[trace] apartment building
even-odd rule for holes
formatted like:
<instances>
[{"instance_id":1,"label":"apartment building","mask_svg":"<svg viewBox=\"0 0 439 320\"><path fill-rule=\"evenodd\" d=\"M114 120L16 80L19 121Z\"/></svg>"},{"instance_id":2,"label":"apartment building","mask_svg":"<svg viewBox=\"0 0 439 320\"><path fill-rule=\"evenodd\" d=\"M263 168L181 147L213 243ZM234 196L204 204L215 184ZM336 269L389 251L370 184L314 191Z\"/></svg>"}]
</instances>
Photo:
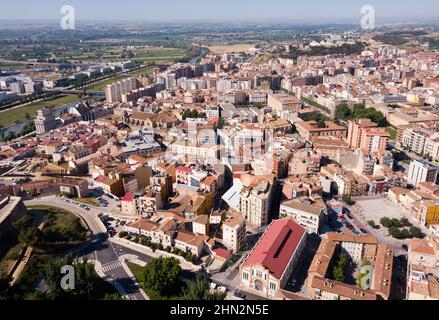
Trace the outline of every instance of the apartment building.
<instances>
[{"instance_id":1,"label":"apartment building","mask_svg":"<svg viewBox=\"0 0 439 320\"><path fill-rule=\"evenodd\" d=\"M362 137L364 132L368 129L377 127L377 124L373 122L369 119L359 119L355 120L352 120L348 121L348 131L347 138L346 140L350 148L356 149L361 147Z\"/></svg>"},{"instance_id":2,"label":"apartment building","mask_svg":"<svg viewBox=\"0 0 439 320\"><path fill-rule=\"evenodd\" d=\"M273 93L269 93L267 101L268 107L272 108L273 112L280 118L283 119L288 120L288 116L292 114L290 113L296 112L300 109L301 103L299 99L293 96L286 94L279 93L277 94Z\"/></svg>"},{"instance_id":3,"label":"apartment building","mask_svg":"<svg viewBox=\"0 0 439 320\"><path fill-rule=\"evenodd\" d=\"M56 120L52 110L47 108L44 108L37 111L37 116L35 120L34 121L37 135L38 134L43 134L52 130L56 129Z\"/></svg>"},{"instance_id":4,"label":"apartment building","mask_svg":"<svg viewBox=\"0 0 439 320\"><path fill-rule=\"evenodd\" d=\"M240 193L239 206L239 211L245 218L248 223L260 227L267 224L274 190L273 181L269 181L268 179L263 179L255 178L249 186L243 187Z\"/></svg>"},{"instance_id":5,"label":"apartment building","mask_svg":"<svg viewBox=\"0 0 439 320\"><path fill-rule=\"evenodd\" d=\"M246 231L246 223L244 218L239 212L232 210L226 213L226 217L222 224L222 241L224 246L231 251L235 253L242 249L245 243Z\"/></svg>"},{"instance_id":6,"label":"apartment building","mask_svg":"<svg viewBox=\"0 0 439 320\"><path fill-rule=\"evenodd\" d=\"M438 180L439 171L439 167L432 165L425 161L416 160L411 161L408 173L408 183L416 187L419 183L426 182L431 182L436 184Z\"/></svg>"},{"instance_id":7,"label":"apartment building","mask_svg":"<svg viewBox=\"0 0 439 320\"><path fill-rule=\"evenodd\" d=\"M303 227L308 233L313 234L311 233L319 234L320 229L324 222L325 209L316 205L312 205L312 204L295 200L286 201L281 203L280 210L280 217L285 218L289 217L293 219L296 223Z\"/></svg>"},{"instance_id":8,"label":"apartment building","mask_svg":"<svg viewBox=\"0 0 439 320\"><path fill-rule=\"evenodd\" d=\"M158 185L155 185L146 187L142 193L135 197L135 201L136 213L144 217L149 217L157 213L161 209L162 209L164 205L163 196L164 188Z\"/></svg>"}]
</instances>

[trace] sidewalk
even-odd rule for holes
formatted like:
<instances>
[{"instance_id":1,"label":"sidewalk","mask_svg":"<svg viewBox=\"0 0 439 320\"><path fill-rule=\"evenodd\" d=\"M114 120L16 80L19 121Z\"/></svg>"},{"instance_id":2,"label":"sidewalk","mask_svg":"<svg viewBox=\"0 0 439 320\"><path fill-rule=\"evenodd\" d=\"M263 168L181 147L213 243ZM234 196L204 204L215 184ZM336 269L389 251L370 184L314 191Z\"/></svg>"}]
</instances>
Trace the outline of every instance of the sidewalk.
<instances>
[{"instance_id":1,"label":"sidewalk","mask_svg":"<svg viewBox=\"0 0 439 320\"><path fill-rule=\"evenodd\" d=\"M150 300L149 296L148 296L140 286L140 285L135 277L126 263L128 260L124 259L119 259L123 261L121 261L122 266L128 275L134 282L138 288L140 292L145 299L146 300ZM136 263L134 259L132 262L135 263Z\"/></svg>"},{"instance_id":2,"label":"sidewalk","mask_svg":"<svg viewBox=\"0 0 439 320\"><path fill-rule=\"evenodd\" d=\"M94 264L96 273L98 274L100 278L107 282L108 282L114 286L122 297L127 300L129 300L129 297L124 289L117 281L110 277L109 277L103 272L101 263L99 261L95 260L90 260L87 262Z\"/></svg>"}]
</instances>

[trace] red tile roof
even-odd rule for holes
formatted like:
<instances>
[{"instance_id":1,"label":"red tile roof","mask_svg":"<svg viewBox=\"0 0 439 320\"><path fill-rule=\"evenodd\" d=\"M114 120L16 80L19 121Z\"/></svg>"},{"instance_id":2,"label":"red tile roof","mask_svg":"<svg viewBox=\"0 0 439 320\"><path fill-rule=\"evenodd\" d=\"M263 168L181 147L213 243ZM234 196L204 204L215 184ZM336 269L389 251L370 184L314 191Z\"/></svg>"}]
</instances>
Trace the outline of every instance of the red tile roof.
<instances>
[{"instance_id":1,"label":"red tile roof","mask_svg":"<svg viewBox=\"0 0 439 320\"><path fill-rule=\"evenodd\" d=\"M184 166L179 166L178 168L177 166L177 171L179 171L187 173L192 173L192 169L188 167Z\"/></svg>"},{"instance_id":2,"label":"red tile roof","mask_svg":"<svg viewBox=\"0 0 439 320\"><path fill-rule=\"evenodd\" d=\"M121 200L128 202L132 202L134 199L134 195L131 193L126 193L123 199Z\"/></svg>"},{"instance_id":3,"label":"red tile roof","mask_svg":"<svg viewBox=\"0 0 439 320\"><path fill-rule=\"evenodd\" d=\"M218 256L222 258L228 260L231 255L229 251L221 248L215 248L217 249L213 249L213 252Z\"/></svg>"},{"instance_id":4,"label":"red tile roof","mask_svg":"<svg viewBox=\"0 0 439 320\"><path fill-rule=\"evenodd\" d=\"M261 264L271 272L275 278L280 279L300 242L306 231L302 227L290 219L284 219L282 220L277 220L272 223L253 251L244 263L244 266L248 266L257 264Z\"/></svg>"}]
</instances>

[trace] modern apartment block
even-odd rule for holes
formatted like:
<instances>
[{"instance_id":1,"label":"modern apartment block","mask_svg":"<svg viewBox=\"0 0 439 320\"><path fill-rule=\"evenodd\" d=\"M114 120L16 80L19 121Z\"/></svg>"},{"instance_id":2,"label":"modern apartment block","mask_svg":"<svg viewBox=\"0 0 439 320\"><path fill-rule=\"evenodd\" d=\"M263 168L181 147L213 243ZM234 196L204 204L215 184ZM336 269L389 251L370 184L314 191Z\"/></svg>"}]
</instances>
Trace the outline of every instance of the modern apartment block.
<instances>
[{"instance_id":1,"label":"modern apartment block","mask_svg":"<svg viewBox=\"0 0 439 320\"><path fill-rule=\"evenodd\" d=\"M55 117L52 110L47 108L42 109L38 110L36 119L34 121L36 129L37 134L43 134L52 130L56 129L56 122Z\"/></svg>"},{"instance_id":2,"label":"modern apartment block","mask_svg":"<svg viewBox=\"0 0 439 320\"><path fill-rule=\"evenodd\" d=\"M413 160L410 164L408 175L408 183L416 187L419 183L426 182L431 182L435 184L437 183L439 171L439 167L432 165L427 162L418 160Z\"/></svg>"}]
</instances>

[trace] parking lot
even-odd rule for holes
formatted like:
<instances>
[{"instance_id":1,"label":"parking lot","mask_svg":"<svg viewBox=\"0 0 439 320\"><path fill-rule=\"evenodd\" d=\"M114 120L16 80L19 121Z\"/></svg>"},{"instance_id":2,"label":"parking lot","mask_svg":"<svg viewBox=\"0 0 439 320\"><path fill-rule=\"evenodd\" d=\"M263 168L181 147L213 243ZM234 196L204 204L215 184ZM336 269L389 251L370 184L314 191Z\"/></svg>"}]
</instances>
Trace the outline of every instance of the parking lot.
<instances>
[{"instance_id":1,"label":"parking lot","mask_svg":"<svg viewBox=\"0 0 439 320\"><path fill-rule=\"evenodd\" d=\"M409 240L398 240L388 235L388 230L382 226L378 229L374 229L367 225L367 221L373 220L378 225L380 225L380 220L384 217L400 219L404 217L408 218L412 223L416 225L416 222L400 208L389 200L383 197L378 199L358 200L355 205L351 207L353 216L362 223L369 232L377 238L379 242L388 244L394 248L396 255L402 254L406 254L405 250L401 247L404 245L408 245Z\"/></svg>"},{"instance_id":2,"label":"parking lot","mask_svg":"<svg viewBox=\"0 0 439 320\"><path fill-rule=\"evenodd\" d=\"M385 217L401 219L399 218L407 217L403 210L395 204L386 198L381 199L361 200L356 202L355 207L363 218L367 221L372 220L378 224L381 218Z\"/></svg>"}]
</instances>

